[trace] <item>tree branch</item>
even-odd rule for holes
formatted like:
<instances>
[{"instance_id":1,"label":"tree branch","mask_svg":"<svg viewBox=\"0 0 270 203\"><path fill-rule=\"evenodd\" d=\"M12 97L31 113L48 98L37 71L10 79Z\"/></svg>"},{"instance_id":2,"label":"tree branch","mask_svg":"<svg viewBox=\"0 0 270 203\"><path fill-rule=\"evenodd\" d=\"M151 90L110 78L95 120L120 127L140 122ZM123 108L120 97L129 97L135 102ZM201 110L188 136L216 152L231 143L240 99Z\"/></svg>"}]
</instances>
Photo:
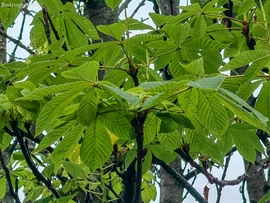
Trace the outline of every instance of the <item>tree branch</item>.
<instances>
[{"instance_id":1,"label":"tree branch","mask_svg":"<svg viewBox=\"0 0 270 203\"><path fill-rule=\"evenodd\" d=\"M28 165L37 179L38 180L44 183L45 186L53 193L56 198L60 198L61 197L57 190L53 187L50 181L48 180L39 172L31 158L30 155L29 150L28 152L27 147L24 142L23 134L21 134L20 130L19 130L17 125L18 125L17 121L13 121L15 122L11 123L13 134L13 135L17 137L19 144L21 148L22 154L23 154Z\"/></svg>"},{"instance_id":2,"label":"tree branch","mask_svg":"<svg viewBox=\"0 0 270 203\"><path fill-rule=\"evenodd\" d=\"M35 52L31 49L27 47L23 44L22 44L20 40L17 40L12 37L8 35L1 29L0 30L0 34L7 39L8 39L14 43L14 44L18 44L17 45L31 54L35 54Z\"/></svg>"},{"instance_id":3,"label":"tree branch","mask_svg":"<svg viewBox=\"0 0 270 203\"><path fill-rule=\"evenodd\" d=\"M21 203L21 201L20 201L17 193L15 193L15 191L13 189L12 183L9 170L5 164L5 162L3 156L1 148L0 151L0 161L3 169L5 173L6 179L9 187L9 191L11 195L14 199L16 203Z\"/></svg>"},{"instance_id":4,"label":"tree branch","mask_svg":"<svg viewBox=\"0 0 270 203\"><path fill-rule=\"evenodd\" d=\"M133 0L125 0L121 5L119 8L118 13L119 11L119 14L125 9L129 6L127 5Z\"/></svg>"},{"instance_id":5,"label":"tree branch","mask_svg":"<svg viewBox=\"0 0 270 203\"><path fill-rule=\"evenodd\" d=\"M141 7L145 5L145 1L147 0L142 0L138 5L130 16L129 18L133 18L134 16L138 11Z\"/></svg>"},{"instance_id":6,"label":"tree branch","mask_svg":"<svg viewBox=\"0 0 270 203\"><path fill-rule=\"evenodd\" d=\"M169 174L179 183L199 202L202 203L206 203L209 202L205 200L192 185L190 185L186 179L182 176L174 169L165 163L165 162L160 160L156 158L154 158L156 164L160 165L165 171Z\"/></svg>"}]
</instances>

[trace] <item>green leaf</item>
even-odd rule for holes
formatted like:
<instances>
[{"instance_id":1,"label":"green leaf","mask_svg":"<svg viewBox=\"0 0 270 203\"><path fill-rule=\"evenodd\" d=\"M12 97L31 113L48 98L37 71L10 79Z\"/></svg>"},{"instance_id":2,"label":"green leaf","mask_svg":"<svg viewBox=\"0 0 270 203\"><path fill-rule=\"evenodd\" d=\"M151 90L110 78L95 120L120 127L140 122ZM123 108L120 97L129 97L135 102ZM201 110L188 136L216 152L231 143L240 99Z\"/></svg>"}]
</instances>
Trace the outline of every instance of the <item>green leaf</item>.
<instances>
[{"instance_id":1,"label":"green leaf","mask_svg":"<svg viewBox=\"0 0 270 203\"><path fill-rule=\"evenodd\" d=\"M77 193L63 197L57 199L57 200L51 202L54 203L67 203L73 199L78 193Z\"/></svg>"},{"instance_id":2,"label":"green leaf","mask_svg":"<svg viewBox=\"0 0 270 203\"><path fill-rule=\"evenodd\" d=\"M227 45L214 40L207 38L196 38L191 41L186 41L188 42L183 44L183 48L187 50L190 49L203 49L208 51L211 50L218 50L223 49L229 46Z\"/></svg>"},{"instance_id":3,"label":"green leaf","mask_svg":"<svg viewBox=\"0 0 270 203\"><path fill-rule=\"evenodd\" d=\"M87 177L85 172L79 165L72 162L70 162L64 161L63 164L64 167L67 172L75 179L86 179Z\"/></svg>"},{"instance_id":4,"label":"green leaf","mask_svg":"<svg viewBox=\"0 0 270 203\"><path fill-rule=\"evenodd\" d=\"M11 0L13 1L7 0L3 0L2 2L1 0L0 11L0 20L4 27L4 30L7 30L10 25L14 22L18 15L22 6L23 5L21 0Z\"/></svg>"},{"instance_id":5,"label":"green leaf","mask_svg":"<svg viewBox=\"0 0 270 203\"><path fill-rule=\"evenodd\" d=\"M99 117L105 127L116 136L119 138L126 140L130 140L131 139L130 135L132 128L132 127L129 121L122 115L118 112L111 112L107 113L103 113L99 115Z\"/></svg>"},{"instance_id":6,"label":"green leaf","mask_svg":"<svg viewBox=\"0 0 270 203\"><path fill-rule=\"evenodd\" d=\"M178 6L185 11L194 12L198 12L198 13L202 10L200 4L196 3L186 6Z\"/></svg>"},{"instance_id":7,"label":"green leaf","mask_svg":"<svg viewBox=\"0 0 270 203\"><path fill-rule=\"evenodd\" d=\"M244 76L241 82L241 84L239 88L239 92L240 91L246 88L250 83L256 76L261 70L264 67L269 63L269 59L263 59L265 60L261 60L253 62L247 69L244 74Z\"/></svg>"},{"instance_id":8,"label":"green leaf","mask_svg":"<svg viewBox=\"0 0 270 203\"><path fill-rule=\"evenodd\" d=\"M99 66L99 62L97 61L93 61L85 63L84 64L78 67L70 69L61 73L64 77L75 79L80 79L92 82L95 81L97 81L97 78Z\"/></svg>"},{"instance_id":9,"label":"green leaf","mask_svg":"<svg viewBox=\"0 0 270 203\"><path fill-rule=\"evenodd\" d=\"M151 97L146 99L143 104L141 109L139 110L141 111L152 108L153 107L161 103L173 94L174 93L168 92L161 92Z\"/></svg>"},{"instance_id":10,"label":"green leaf","mask_svg":"<svg viewBox=\"0 0 270 203\"><path fill-rule=\"evenodd\" d=\"M150 171L150 169L152 162L152 152L148 149L146 154L143 159L142 171L142 175L144 175L149 169Z\"/></svg>"},{"instance_id":11,"label":"green leaf","mask_svg":"<svg viewBox=\"0 0 270 203\"><path fill-rule=\"evenodd\" d=\"M78 121L83 125L85 126L89 126L95 119L97 114L98 106L99 101L96 95L95 90L94 88L88 88L83 96L78 109L77 114Z\"/></svg>"},{"instance_id":12,"label":"green leaf","mask_svg":"<svg viewBox=\"0 0 270 203\"><path fill-rule=\"evenodd\" d=\"M195 60L194 59L191 63L187 64L184 64L180 63L181 65L187 73L190 73L201 76L204 76L205 73L204 68L204 64L203 66L204 62L203 57L200 58Z\"/></svg>"},{"instance_id":13,"label":"green leaf","mask_svg":"<svg viewBox=\"0 0 270 203\"><path fill-rule=\"evenodd\" d=\"M224 104L224 106L234 113L238 118L256 127L265 131L268 131L267 124L268 119L251 107L244 101L236 95L224 89L220 88L219 89L218 93L213 94L220 102Z\"/></svg>"},{"instance_id":14,"label":"green leaf","mask_svg":"<svg viewBox=\"0 0 270 203\"><path fill-rule=\"evenodd\" d=\"M38 186L34 187L27 195L25 199L24 197L23 203L29 202L29 201L33 202L42 194L45 189L45 186Z\"/></svg>"},{"instance_id":15,"label":"green leaf","mask_svg":"<svg viewBox=\"0 0 270 203\"><path fill-rule=\"evenodd\" d=\"M191 29L189 24L182 24L176 25L166 24L163 28L170 37L171 38L177 43L177 47L178 46L183 43L186 39L188 37L191 35Z\"/></svg>"},{"instance_id":16,"label":"green leaf","mask_svg":"<svg viewBox=\"0 0 270 203\"><path fill-rule=\"evenodd\" d=\"M151 143L150 148L154 156L168 164L172 162L178 155L174 152L170 150L166 149L165 148L163 145L157 144L152 144Z\"/></svg>"},{"instance_id":17,"label":"green leaf","mask_svg":"<svg viewBox=\"0 0 270 203\"><path fill-rule=\"evenodd\" d=\"M67 91L59 95L58 95L49 101L41 110L39 114L37 119L36 136L40 134L43 130L49 130L51 126L55 121L61 114L64 109L78 94L78 90L77 89L73 89L68 91Z\"/></svg>"},{"instance_id":18,"label":"green leaf","mask_svg":"<svg viewBox=\"0 0 270 203\"><path fill-rule=\"evenodd\" d=\"M125 100L131 104L135 106L139 104L140 104L140 99L132 94L124 91L110 83L106 81L100 81L99 84L102 87L113 96L117 98L120 102L122 102L120 98L119 100L119 97Z\"/></svg>"},{"instance_id":19,"label":"green leaf","mask_svg":"<svg viewBox=\"0 0 270 203\"><path fill-rule=\"evenodd\" d=\"M143 89L144 91L149 92L175 92L179 90L183 90L189 88L186 86L187 82L188 81L184 80L180 82L171 81L161 82L145 82L140 85Z\"/></svg>"},{"instance_id":20,"label":"green leaf","mask_svg":"<svg viewBox=\"0 0 270 203\"><path fill-rule=\"evenodd\" d=\"M111 140L109 136L107 131L99 119L96 119L87 129L83 139L83 143L82 144L80 153L81 159L90 169L95 170L101 166L102 166L102 164L108 160L112 152L112 147Z\"/></svg>"},{"instance_id":21,"label":"green leaf","mask_svg":"<svg viewBox=\"0 0 270 203\"><path fill-rule=\"evenodd\" d=\"M37 1L41 7L44 6L45 6L48 12L53 14L55 17L59 17L60 15L59 3L56 1L39 0L38 0Z\"/></svg>"},{"instance_id":22,"label":"green leaf","mask_svg":"<svg viewBox=\"0 0 270 203\"><path fill-rule=\"evenodd\" d=\"M206 33L207 25L204 18L204 15L199 15L196 20L193 28L193 32L192 37L195 38L201 38L205 37Z\"/></svg>"},{"instance_id":23,"label":"green leaf","mask_svg":"<svg viewBox=\"0 0 270 203\"><path fill-rule=\"evenodd\" d=\"M124 33L126 29L126 26L122 23L118 23L120 22L108 25L98 25L97 28L99 31L107 35L114 37L116 40L121 41L122 41L122 38Z\"/></svg>"},{"instance_id":24,"label":"green leaf","mask_svg":"<svg viewBox=\"0 0 270 203\"><path fill-rule=\"evenodd\" d=\"M247 50L249 51L245 51L235 57L227 63L224 67L220 68L220 71L226 71L235 69L246 65L250 63L258 61L262 61L269 60L270 55L270 51L268 50Z\"/></svg>"},{"instance_id":25,"label":"green leaf","mask_svg":"<svg viewBox=\"0 0 270 203\"><path fill-rule=\"evenodd\" d=\"M254 163L256 159L256 150L257 150L262 153L264 153L264 150L257 135L256 134L256 129L244 129L247 127L242 123L237 123L233 125L228 129L228 132L232 137L236 146L236 147L241 155L243 156L243 158L252 163Z\"/></svg>"},{"instance_id":26,"label":"green leaf","mask_svg":"<svg viewBox=\"0 0 270 203\"><path fill-rule=\"evenodd\" d=\"M38 152L53 144L64 135L66 135L77 123L77 121L75 120L68 122L59 126L46 134L37 147L33 152L34 153Z\"/></svg>"},{"instance_id":27,"label":"green leaf","mask_svg":"<svg viewBox=\"0 0 270 203\"><path fill-rule=\"evenodd\" d=\"M105 0L106 3L113 11L115 8L116 7L123 1L121 0Z\"/></svg>"},{"instance_id":28,"label":"green leaf","mask_svg":"<svg viewBox=\"0 0 270 203\"><path fill-rule=\"evenodd\" d=\"M182 141L181 140L181 135L178 130L174 130L176 131L165 133L160 133L158 134L158 138L160 142L164 147L167 150L173 151L178 148L180 147Z\"/></svg>"},{"instance_id":29,"label":"green leaf","mask_svg":"<svg viewBox=\"0 0 270 203\"><path fill-rule=\"evenodd\" d=\"M199 91L199 97L197 109L198 109L197 114L200 121L205 127L207 129L213 134L220 137L222 135L226 132L229 125L229 120L228 115L224 106L220 103L218 99L215 98L211 93L202 91Z\"/></svg>"},{"instance_id":30,"label":"green leaf","mask_svg":"<svg viewBox=\"0 0 270 203\"><path fill-rule=\"evenodd\" d=\"M57 146L52 153L50 157L54 164L57 165L64 159L68 157L71 154L69 153L73 153L74 149L79 142L82 136L84 131L84 127L82 125L78 124L70 131L68 132Z\"/></svg>"},{"instance_id":31,"label":"green leaf","mask_svg":"<svg viewBox=\"0 0 270 203\"><path fill-rule=\"evenodd\" d=\"M138 152L134 149L130 150L129 150L126 155L125 158L125 162L124 160L125 164L125 169L127 169L136 157L137 153Z\"/></svg>"},{"instance_id":32,"label":"green leaf","mask_svg":"<svg viewBox=\"0 0 270 203\"><path fill-rule=\"evenodd\" d=\"M168 22L168 21L171 17L172 16L167 16L159 14L153 13L149 13L149 15L153 21L157 28L158 28Z\"/></svg>"},{"instance_id":33,"label":"green leaf","mask_svg":"<svg viewBox=\"0 0 270 203\"><path fill-rule=\"evenodd\" d=\"M237 16L235 17L238 17L244 14L250 10L253 9L253 6L254 8L255 4L254 0L246 0L241 3L237 13Z\"/></svg>"},{"instance_id":34,"label":"green leaf","mask_svg":"<svg viewBox=\"0 0 270 203\"><path fill-rule=\"evenodd\" d=\"M212 89L216 89L215 90L219 88L219 87L223 82L225 80L226 76L222 75L217 75L219 76L215 76L211 78L203 78L199 79L194 82L195 81L190 81L188 85L196 88Z\"/></svg>"},{"instance_id":35,"label":"green leaf","mask_svg":"<svg viewBox=\"0 0 270 203\"><path fill-rule=\"evenodd\" d=\"M77 24L75 24L75 23L66 13L62 13L61 17L62 16L63 16L65 29L66 31L66 35L68 40L70 44L73 48L77 48L85 45L88 44L88 40L86 36L82 33L80 29L77 28ZM77 37L74 37L75 36Z\"/></svg>"},{"instance_id":36,"label":"green leaf","mask_svg":"<svg viewBox=\"0 0 270 203\"><path fill-rule=\"evenodd\" d=\"M142 186L142 198L143 202L151 202L151 200L154 201L156 200L157 192L155 185L147 183L146 181L143 181Z\"/></svg>"},{"instance_id":37,"label":"green leaf","mask_svg":"<svg viewBox=\"0 0 270 203\"><path fill-rule=\"evenodd\" d=\"M144 140L144 145L147 145L152 142L155 138L159 130L160 124L161 123L160 121L154 113L150 112L147 115L146 119L143 126Z\"/></svg>"},{"instance_id":38,"label":"green leaf","mask_svg":"<svg viewBox=\"0 0 270 203\"><path fill-rule=\"evenodd\" d=\"M3 198L6 194L6 177L4 176L3 175L0 179L0 189L1 187L0 194L0 199L4 199Z\"/></svg>"},{"instance_id":39,"label":"green leaf","mask_svg":"<svg viewBox=\"0 0 270 203\"><path fill-rule=\"evenodd\" d=\"M89 87L89 82L81 81L76 82L66 83L58 85L53 85L49 86L39 89L35 90L31 93L24 97L23 97L16 99L16 101L27 100L36 100L62 92L69 90L75 87L78 88L78 87L82 88L82 89L87 87L88 85Z\"/></svg>"},{"instance_id":40,"label":"green leaf","mask_svg":"<svg viewBox=\"0 0 270 203\"><path fill-rule=\"evenodd\" d=\"M270 192L268 192L262 197L261 198L258 202L259 203L267 203L268 201L269 199L270 201Z\"/></svg>"},{"instance_id":41,"label":"green leaf","mask_svg":"<svg viewBox=\"0 0 270 203\"><path fill-rule=\"evenodd\" d=\"M151 26L139 21L139 20L132 18L128 18L119 22L124 23L127 28L127 30L143 30L147 29L149 30L153 30L155 29Z\"/></svg>"},{"instance_id":42,"label":"green leaf","mask_svg":"<svg viewBox=\"0 0 270 203\"><path fill-rule=\"evenodd\" d=\"M258 97L257 101L255 105L255 109L261 113L263 115L269 119L270 119L270 81L266 81L263 85L259 94Z\"/></svg>"}]
</instances>

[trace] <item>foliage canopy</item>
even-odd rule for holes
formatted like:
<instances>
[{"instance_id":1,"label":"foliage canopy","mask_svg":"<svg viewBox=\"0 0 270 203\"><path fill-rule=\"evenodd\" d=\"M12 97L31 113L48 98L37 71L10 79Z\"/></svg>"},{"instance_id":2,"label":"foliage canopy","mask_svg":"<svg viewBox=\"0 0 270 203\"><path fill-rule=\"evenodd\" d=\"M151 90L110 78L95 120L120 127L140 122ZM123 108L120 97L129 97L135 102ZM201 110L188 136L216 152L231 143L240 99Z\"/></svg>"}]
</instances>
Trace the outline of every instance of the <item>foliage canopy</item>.
<instances>
[{"instance_id":1,"label":"foliage canopy","mask_svg":"<svg viewBox=\"0 0 270 203\"><path fill-rule=\"evenodd\" d=\"M237 16L230 31L223 23L224 0L215 0L202 2L194 0L191 5L179 7L184 11L176 16L166 16L154 13L148 14L154 23L154 27L130 17L113 24L95 26L88 20L77 14L75 7L70 3L63 4L55 0L37 0L43 9L34 15L30 34L31 46L35 51L24 61L17 61L0 65L0 147L3 152L16 138L22 148L25 138L35 141L37 145L30 154L22 149L14 153L9 165L12 184L24 189L27 195L24 201L49 202L71 202L81 192L91 192L103 201L119 199L124 186L122 174L132 167L142 181L139 185L143 201L148 202L156 198L155 178L150 169L151 163L162 161L168 164L180 155L187 162L206 162L223 166L224 158L234 145L245 160L254 163L257 151L264 153L264 149L256 133L258 129L269 133L270 103L270 92L269 75L260 70L269 66L269 52L270 31L267 22L270 22L270 1L236 1ZM0 7L0 19L6 30L14 21L21 10L15 7ZM249 64L247 71L242 75L226 75L223 71L231 71ZM254 109L245 101L260 87ZM42 10L47 12L51 20L49 34L44 28L46 20L43 16ZM100 42L98 32L111 36L114 40L107 42ZM165 81L163 75L164 66L168 68L173 79ZM1 169L0 188L5 188L6 174ZM35 165L42 170L41 174L29 171L28 165ZM106 0L107 5L114 9L121 1ZM107 71L103 80L98 80L99 70ZM144 34L130 35L130 32L144 30ZM252 51L249 44L251 39L257 42ZM245 28L246 22L250 28L246 35ZM5 191L0 191L0 199L5 195ZM100 193L94 192L96 188L100 188ZM12 3L18 3L22 0L13 0ZM41 199L37 200L41 193Z\"/></svg>"}]
</instances>

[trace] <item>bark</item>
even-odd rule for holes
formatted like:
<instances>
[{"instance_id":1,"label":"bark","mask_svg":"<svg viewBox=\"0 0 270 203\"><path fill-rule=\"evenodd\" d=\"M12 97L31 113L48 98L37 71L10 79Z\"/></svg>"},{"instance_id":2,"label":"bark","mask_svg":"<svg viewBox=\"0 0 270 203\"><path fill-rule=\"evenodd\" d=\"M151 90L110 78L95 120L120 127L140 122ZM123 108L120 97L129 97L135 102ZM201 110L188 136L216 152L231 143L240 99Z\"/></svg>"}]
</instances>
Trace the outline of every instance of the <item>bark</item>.
<instances>
[{"instance_id":1,"label":"bark","mask_svg":"<svg viewBox=\"0 0 270 203\"><path fill-rule=\"evenodd\" d=\"M163 203L180 203L182 202L182 198L183 188L174 178L163 169L160 170L161 185L160 183L161 191L160 202ZM182 168L181 167L181 159L179 158L178 157L175 161L170 164L170 166L174 168L176 171L180 172Z\"/></svg>"},{"instance_id":2,"label":"bark","mask_svg":"<svg viewBox=\"0 0 270 203\"><path fill-rule=\"evenodd\" d=\"M160 202L163 203L180 203L182 202L182 198L183 188L175 179L171 177L171 175L167 173L164 169L161 169L160 172L161 183L160 188L161 195L160 198ZM160 3L160 8L159 8L162 14L167 15L175 15L179 14L179 10L178 5L179 7L179 0L161 0ZM180 158L178 158L170 164L170 166L179 172L180 170L181 172L181 162ZM171 78L166 78L169 79Z\"/></svg>"}]
</instances>

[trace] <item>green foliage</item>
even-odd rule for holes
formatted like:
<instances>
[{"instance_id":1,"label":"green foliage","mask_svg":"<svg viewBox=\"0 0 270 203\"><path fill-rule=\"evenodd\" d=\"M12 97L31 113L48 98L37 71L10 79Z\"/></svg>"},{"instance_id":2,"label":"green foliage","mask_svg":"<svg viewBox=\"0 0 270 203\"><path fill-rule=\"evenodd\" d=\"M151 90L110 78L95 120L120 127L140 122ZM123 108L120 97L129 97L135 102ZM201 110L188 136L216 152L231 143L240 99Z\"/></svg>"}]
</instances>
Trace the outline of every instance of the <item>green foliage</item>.
<instances>
[{"instance_id":1,"label":"green foliage","mask_svg":"<svg viewBox=\"0 0 270 203\"><path fill-rule=\"evenodd\" d=\"M56 29L61 39L57 39L54 33L50 31L52 43L49 47L44 29L41 11L34 15L30 35L31 45L36 51L36 55L30 55L25 61L1 64L0 69L0 149L4 150L13 142L8 133L14 133L14 122L21 133L28 134L29 139L40 139L32 154L41 159L35 163L43 167L43 175L52 180L54 187L61 192L62 198L55 199L46 186L37 184L33 174L29 173L26 163L21 153L14 154L10 164L18 164L13 172L13 181L17 178L23 181L19 186L29 192L24 201L49 202L72 202L78 191L85 192L90 191L104 201L108 198L116 199L123 187L120 174L132 167L134 172L138 163L142 162L142 198L145 203L155 199L157 193L152 174L149 170L153 160L158 159L170 164L177 156L176 151L182 148L188 142L190 157L194 159L205 157L216 164L222 166L226 154L234 144L242 157L251 162L255 161L257 151L265 153L256 132L262 130L269 134L270 102L270 90L269 75L262 73L261 69L269 66L269 47L264 44L270 42L269 27L259 28L254 22L250 23L250 29L257 44L254 50L248 50L239 19L235 20L235 29L229 31L224 24L212 23L214 18L217 22L222 21L223 1L208 1L204 3L194 0L192 5L179 7L185 11L176 16L166 16L152 13L148 14L155 24L156 28L132 18L128 18L112 24L95 26L89 21L76 13L74 6L70 3L63 5L60 1L38 0L39 5L45 5ZM14 7L9 9L0 7L0 19L6 29L12 24L20 11ZM250 10L256 5L258 21L263 22L262 8L252 1L246 0L238 9L238 16L248 16ZM247 103L248 97L261 85L254 109ZM235 71L238 67L249 66L243 75L225 75L223 71ZM92 43L99 38L97 31L112 37L116 41ZM139 147L138 138L142 133L143 139L143 160L138 160L137 153ZM120 4L121 0L106 0L106 4L113 10ZM149 32L129 37L130 30L139 31L143 29ZM5 188L6 181L5 176L1 174L0 181L0 188ZM168 68L172 77L171 81L164 80ZM106 73L103 81L99 80L100 69ZM60 183L57 177L64 177L66 183ZM113 185L114 192L108 192L108 185ZM5 195L5 190L1 190L0 199ZM98 187L102 194L94 193ZM53 149L44 156L46 150ZM118 184L108 184L114 181ZM12 1L5 0L5 4Z\"/></svg>"}]
</instances>

